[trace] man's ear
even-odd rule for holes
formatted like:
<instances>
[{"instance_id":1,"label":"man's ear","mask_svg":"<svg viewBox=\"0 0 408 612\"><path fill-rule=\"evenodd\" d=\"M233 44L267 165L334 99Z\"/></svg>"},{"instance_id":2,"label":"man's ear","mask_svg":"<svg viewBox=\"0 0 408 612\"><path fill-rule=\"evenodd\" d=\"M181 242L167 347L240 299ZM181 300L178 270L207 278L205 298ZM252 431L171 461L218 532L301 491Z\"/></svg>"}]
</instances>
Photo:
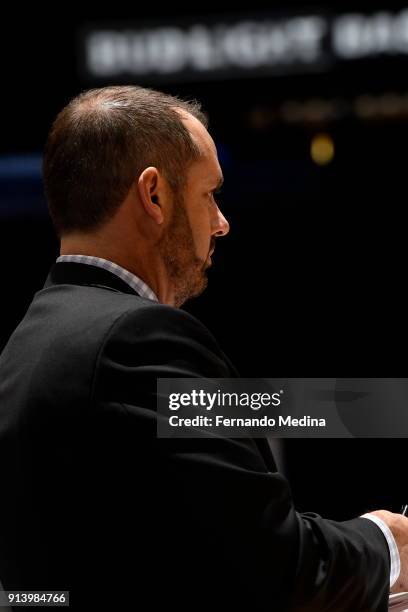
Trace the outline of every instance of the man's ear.
<instances>
[{"instance_id":1,"label":"man's ear","mask_svg":"<svg viewBox=\"0 0 408 612\"><path fill-rule=\"evenodd\" d=\"M164 215L162 206L165 198L165 193L164 182L157 168L153 167L148 167L141 173L137 182L137 187L143 208L148 215L159 225L163 223L164 219Z\"/></svg>"}]
</instances>

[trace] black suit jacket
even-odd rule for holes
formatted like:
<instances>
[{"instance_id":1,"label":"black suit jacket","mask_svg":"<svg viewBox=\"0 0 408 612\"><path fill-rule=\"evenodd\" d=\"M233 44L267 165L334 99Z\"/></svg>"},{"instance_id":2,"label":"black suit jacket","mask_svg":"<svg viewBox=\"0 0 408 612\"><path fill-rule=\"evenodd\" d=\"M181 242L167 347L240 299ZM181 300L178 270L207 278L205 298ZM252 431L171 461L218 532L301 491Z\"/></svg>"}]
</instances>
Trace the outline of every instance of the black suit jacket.
<instances>
[{"instance_id":1,"label":"black suit jacket","mask_svg":"<svg viewBox=\"0 0 408 612\"><path fill-rule=\"evenodd\" d=\"M161 376L232 377L238 375L208 330L187 312L143 299L116 276L97 267L74 263L54 264L44 288L36 294L24 318L11 337L0 358L0 463L2 494L0 502L0 577L6 589L70 589L72 609L109 605L112 610L154 610L159 604L165 611L257 611L309 610L386 611L389 579L389 555L386 541L377 526L362 518L338 524L313 514L298 515L293 508L289 484L275 469L266 441L227 439L156 439L156 378Z\"/></svg>"}]
</instances>

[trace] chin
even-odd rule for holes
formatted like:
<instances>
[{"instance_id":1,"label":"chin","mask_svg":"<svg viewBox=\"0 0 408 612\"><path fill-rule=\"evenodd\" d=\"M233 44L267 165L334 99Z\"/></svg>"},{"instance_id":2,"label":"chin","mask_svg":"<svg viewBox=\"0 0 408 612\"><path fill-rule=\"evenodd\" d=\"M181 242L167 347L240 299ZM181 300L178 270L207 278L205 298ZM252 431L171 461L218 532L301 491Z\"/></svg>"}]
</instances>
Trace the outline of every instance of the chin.
<instances>
[{"instance_id":1,"label":"chin","mask_svg":"<svg viewBox=\"0 0 408 612\"><path fill-rule=\"evenodd\" d=\"M175 299L176 307L179 307L188 301L201 295L205 290L208 284L208 280L204 271L199 279L196 279L196 281L180 289L176 294Z\"/></svg>"}]
</instances>

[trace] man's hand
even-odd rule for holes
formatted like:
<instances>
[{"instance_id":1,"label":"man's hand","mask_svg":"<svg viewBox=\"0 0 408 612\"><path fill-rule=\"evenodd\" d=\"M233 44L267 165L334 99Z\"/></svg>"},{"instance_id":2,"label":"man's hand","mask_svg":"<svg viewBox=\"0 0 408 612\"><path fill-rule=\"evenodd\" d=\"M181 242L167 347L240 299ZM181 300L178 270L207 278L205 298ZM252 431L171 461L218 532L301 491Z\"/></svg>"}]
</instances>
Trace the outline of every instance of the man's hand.
<instances>
[{"instance_id":1,"label":"man's hand","mask_svg":"<svg viewBox=\"0 0 408 612\"><path fill-rule=\"evenodd\" d=\"M396 593L404 591L408 591L408 518L402 515L383 510L379 510L370 513L384 521L389 528L393 535L400 555L401 570L398 578L391 590L391 593Z\"/></svg>"}]
</instances>

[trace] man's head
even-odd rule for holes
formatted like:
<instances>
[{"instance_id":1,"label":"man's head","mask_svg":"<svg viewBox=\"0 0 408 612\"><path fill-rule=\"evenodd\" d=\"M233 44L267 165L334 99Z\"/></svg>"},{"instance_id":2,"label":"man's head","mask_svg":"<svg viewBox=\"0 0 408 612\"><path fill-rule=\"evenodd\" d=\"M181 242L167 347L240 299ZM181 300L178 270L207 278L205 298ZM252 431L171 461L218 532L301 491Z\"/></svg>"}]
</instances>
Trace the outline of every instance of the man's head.
<instances>
[{"instance_id":1,"label":"man's head","mask_svg":"<svg viewBox=\"0 0 408 612\"><path fill-rule=\"evenodd\" d=\"M207 123L198 103L186 102L159 92L138 87L126 86L87 91L71 101L59 114L48 137L44 159L44 183L51 216L57 232L61 238L61 252L85 252L114 260L145 280L159 296L159 300L178 306L191 297L202 292L207 282L205 271L210 264L209 254L213 248L215 237L228 233L228 224L215 203L213 195L222 179L215 146L206 129Z\"/></svg>"}]
</instances>

